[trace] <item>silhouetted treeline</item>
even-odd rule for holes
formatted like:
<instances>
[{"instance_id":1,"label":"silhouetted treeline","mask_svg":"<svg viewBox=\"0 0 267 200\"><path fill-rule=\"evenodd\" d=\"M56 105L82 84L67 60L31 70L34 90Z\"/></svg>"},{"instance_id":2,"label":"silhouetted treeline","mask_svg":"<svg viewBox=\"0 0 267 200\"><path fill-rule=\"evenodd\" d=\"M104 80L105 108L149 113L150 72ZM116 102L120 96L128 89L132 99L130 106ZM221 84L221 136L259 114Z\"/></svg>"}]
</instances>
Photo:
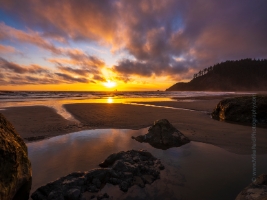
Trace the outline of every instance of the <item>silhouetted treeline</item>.
<instances>
[{"instance_id":1,"label":"silhouetted treeline","mask_svg":"<svg viewBox=\"0 0 267 200\"><path fill-rule=\"evenodd\" d=\"M209 72L213 70L213 66L211 66L209 67L199 71L198 73L194 74L193 78L196 78L200 76L204 75Z\"/></svg>"},{"instance_id":2,"label":"silhouetted treeline","mask_svg":"<svg viewBox=\"0 0 267 200\"><path fill-rule=\"evenodd\" d=\"M196 73L191 81L187 83L181 82L175 84L166 90L169 91L202 91L200 90L209 91L267 91L267 59L256 60L247 58L236 61L230 61L222 62L199 71L200 72Z\"/></svg>"}]
</instances>

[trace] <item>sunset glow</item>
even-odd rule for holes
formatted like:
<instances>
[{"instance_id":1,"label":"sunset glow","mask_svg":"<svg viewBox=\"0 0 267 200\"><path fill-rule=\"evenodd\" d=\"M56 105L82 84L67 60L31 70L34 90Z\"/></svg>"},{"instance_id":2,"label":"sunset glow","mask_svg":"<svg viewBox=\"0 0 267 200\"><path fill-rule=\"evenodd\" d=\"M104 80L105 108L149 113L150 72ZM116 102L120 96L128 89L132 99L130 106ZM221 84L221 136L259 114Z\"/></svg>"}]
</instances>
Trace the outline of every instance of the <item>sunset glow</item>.
<instances>
[{"instance_id":1,"label":"sunset glow","mask_svg":"<svg viewBox=\"0 0 267 200\"><path fill-rule=\"evenodd\" d=\"M112 88L116 86L116 83L109 80L103 84L108 88Z\"/></svg>"},{"instance_id":2,"label":"sunset glow","mask_svg":"<svg viewBox=\"0 0 267 200\"><path fill-rule=\"evenodd\" d=\"M234 60L248 57L253 58L263 58L267 55L266 42L267 29L262 27L267 21L265 13L266 1L260 0L256 2L246 1L223 1L219 2L210 0L204 2L170 0L164 1L157 0L129 1L120 0L86 1L45 1L38 0L34 1L26 0L21 3L15 0L1 1L0 15L0 90L67 90L108 91L112 89L125 90L164 90L178 81L190 81L199 70L226 60Z\"/></svg>"}]
</instances>

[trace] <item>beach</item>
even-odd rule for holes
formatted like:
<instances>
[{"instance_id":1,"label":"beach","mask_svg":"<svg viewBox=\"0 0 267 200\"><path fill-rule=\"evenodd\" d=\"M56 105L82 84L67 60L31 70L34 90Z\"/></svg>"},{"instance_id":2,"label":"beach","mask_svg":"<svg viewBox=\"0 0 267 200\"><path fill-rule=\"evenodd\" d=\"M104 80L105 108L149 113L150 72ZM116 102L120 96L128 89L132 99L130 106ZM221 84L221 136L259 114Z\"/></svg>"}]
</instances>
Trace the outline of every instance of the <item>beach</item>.
<instances>
[{"instance_id":1,"label":"beach","mask_svg":"<svg viewBox=\"0 0 267 200\"><path fill-rule=\"evenodd\" d=\"M145 187L133 186L126 192L120 191L119 187L108 184L100 190L96 195L107 192L113 199L163 199L167 198L174 199L234 199L242 189L251 182L252 170L251 156L252 152L252 125L244 125L215 120L211 118L211 113L221 100L229 97L242 96L251 94L227 94L215 95L211 94L203 96L198 95L189 97L184 96L172 98L170 96L164 97L148 97L128 98L109 95L98 99L46 99L39 101L34 100L9 102L0 104L0 111L13 125L28 147L28 153L32 168L32 184L30 193L32 194L40 187L76 171L88 171L98 168L100 163L111 154L123 151L145 149L161 160L165 168L161 173L160 179ZM146 143L140 143L132 139L132 136L144 135L153 124L158 119L167 119L171 124L188 138L191 142L180 147L175 147L165 150L157 149ZM265 173L267 148L266 128L256 127L256 138L257 174ZM84 193L89 200L91 194Z\"/></svg>"},{"instance_id":2,"label":"beach","mask_svg":"<svg viewBox=\"0 0 267 200\"><path fill-rule=\"evenodd\" d=\"M203 98L178 99L178 101L144 102L138 102L137 104L111 103L78 103L64 104L63 108L77 120L70 120L66 119L61 115L57 113L55 109L45 106L34 106L12 107L6 108L1 111L14 126L17 131L26 142L48 138L55 136L83 130L94 129L107 129L111 128L122 129L136 129L146 128L152 125L155 120L166 118L179 130L192 141L202 142L215 145L233 153L240 154L251 154L251 136L252 130L250 126L246 126L218 121L211 118L210 114L220 100L227 97L223 96L211 96ZM263 154L267 153L267 140L265 128L257 128L257 154Z\"/></svg>"}]
</instances>

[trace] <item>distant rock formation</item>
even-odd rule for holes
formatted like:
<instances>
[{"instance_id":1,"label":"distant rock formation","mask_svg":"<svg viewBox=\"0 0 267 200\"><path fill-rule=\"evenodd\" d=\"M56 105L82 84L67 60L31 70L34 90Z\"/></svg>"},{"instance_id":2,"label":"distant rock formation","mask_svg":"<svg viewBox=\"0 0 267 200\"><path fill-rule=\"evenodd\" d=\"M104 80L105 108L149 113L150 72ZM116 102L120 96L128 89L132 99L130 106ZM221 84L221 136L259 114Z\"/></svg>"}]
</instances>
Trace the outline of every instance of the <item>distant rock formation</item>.
<instances>
[{"instance_id":1,"label":"distant rock formation","mask_svg":"<svg viewBox=\"0 0 267 200\"><path fill-rule=\"evenodd\" d=\"M188 83L182 82L178 82L166 90L169 91L267 91L267 59L261 60L244 59L236 61L228 61L217 64L204 69L195 74L192 80Z\"/></svg>"},{"instance_id":2,"label":"distant rock formation","mask_svg":"<svg viewBox=\"0 0 267 200\"><path fill-rule=\"evenodd\" d=\"M219 120L240 123L251 124L253 119L253 115L252 110L254 106L255 110L255 114L257 122L257 125L267 125L267 96L260 95L254 96L250 95L252 96L245 96L241 97L229 98L223 100L219 102L212 113L212 118Z\"/></svg>"},{"instance_id":3,"label":"distant rock formation","mask_svg":"<svg viewBox=\"0 0 267 200\"><path fill-rule=\"evenodd\" d=\"M266 200L267 198L267 175L265 174L263 174L258 177L257 177L255 181L250 184L250 185L240 192L236 198L236 200Z\"/></svg>"},{"instance_id":4,"label":"distant rock formation","mask_svg":"<svg viewBox=\"0 0 267 200\"><path fill-rule=\"evenodd\" d=\"M22 139L16 132L14 128L10 122L0 113L0 174L0 199L3 200L12 200L10 199L27 200L29 197L29 193L31 188L32 174L31 168L31 164L28 158L27 147Z\"/></svg>"},{"instance_id":5,"label":"distant rock formation","mask_svg":"<svg viewBox=\"0 0 267 200\"><path fill-rule=\"evenodd\" d=\"M163 170L164 168L159 159L157 159L149 152L142 150L138 151L134 150L116 153L112 154L103 162L99 166L104 168L94 169L87 172L75 172L68 175L37 189L31 196L33 200L62 200L66 199L75 200L79 200L83 199L83 193L88 192L97 194L104 186L107 182L114 185L119 185L120 189L125 192L133 185L137 185L141 187L145 187L145 184L150 184L160 177L160 170ZM97 199L108 198L108 194L97 195ZM96 197L96 195L92 195L91 198Z\"/></svg>"},{"instance_id":6,"label":"distant rock formation","mask_svg":"<svg viewBox=\"0 0 267 200\"><path fill-rule=\"evenodd\" d=\"M140 135L136 137L131 137L139 142L143 142L148 143L152 146L156 148L165 150L172 147L178 147L185 144L190 142L190 140L186 137L171 124L170 123L167 119L162 119L154 122L154 125L149 128L148 133L144 135Z\"/></svg>"}]
</instances>

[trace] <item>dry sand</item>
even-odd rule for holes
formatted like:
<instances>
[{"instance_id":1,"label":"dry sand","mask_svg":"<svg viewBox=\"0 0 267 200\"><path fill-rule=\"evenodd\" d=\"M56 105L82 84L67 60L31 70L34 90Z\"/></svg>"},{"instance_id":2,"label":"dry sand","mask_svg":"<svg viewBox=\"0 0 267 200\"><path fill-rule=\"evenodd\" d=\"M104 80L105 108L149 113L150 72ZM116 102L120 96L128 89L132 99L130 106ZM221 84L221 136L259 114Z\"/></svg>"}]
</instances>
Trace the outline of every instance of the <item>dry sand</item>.
<instances>
[{"instance_id":1,"label":"dry sand","mask_svg":"<svg viewBox=\"0 0 267 200\"><path fill-rule=\"evenodd\" d=\"M163 118L167 119L179 130L192 140L216 145L234 153L243 154L251 154L251 139L252 127L221 122L211 119L209 114L219 101L218 96L216 99L204 100L189 102L153 102L154 105L167 106L192 109L197 111L181 110L146 106L137 105L115 104L91 103L69 104L65 105L66 110L72 114L80 123L71 122L56 113L53 109L43 106L13 107L1 111L12 123L20 135L25 139L42 139L42 137L51 137L57 135L64 134L81 130L101 128L111 128L138 129L151 126L155 120ZM267 129L257 128L257 154L267 153Z\"/></svg>"}]
</instances>

